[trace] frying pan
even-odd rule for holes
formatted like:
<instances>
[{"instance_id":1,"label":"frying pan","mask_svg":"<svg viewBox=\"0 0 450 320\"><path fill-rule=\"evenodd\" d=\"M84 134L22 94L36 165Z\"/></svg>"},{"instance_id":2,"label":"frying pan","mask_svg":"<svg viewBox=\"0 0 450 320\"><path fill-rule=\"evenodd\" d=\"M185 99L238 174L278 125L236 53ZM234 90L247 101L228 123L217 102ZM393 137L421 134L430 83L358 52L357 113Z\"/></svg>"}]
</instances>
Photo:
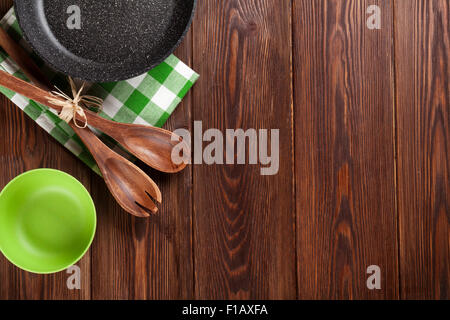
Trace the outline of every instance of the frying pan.
<instances>
[{"instance_id":1,"label":"frying pan","mask_svg":"<svg viewBox=\"0 0 450 320\"><path fill-rule=\"evenodd\" d=\"M96 82L106 82L124 80L140 75L155 67L167 58L179 45L191 24L197 0L15 0L15 9L19 24L24 33L25 38L40 57L48 64L58 71L76 78Z\"/></svg>"}]
</instances>

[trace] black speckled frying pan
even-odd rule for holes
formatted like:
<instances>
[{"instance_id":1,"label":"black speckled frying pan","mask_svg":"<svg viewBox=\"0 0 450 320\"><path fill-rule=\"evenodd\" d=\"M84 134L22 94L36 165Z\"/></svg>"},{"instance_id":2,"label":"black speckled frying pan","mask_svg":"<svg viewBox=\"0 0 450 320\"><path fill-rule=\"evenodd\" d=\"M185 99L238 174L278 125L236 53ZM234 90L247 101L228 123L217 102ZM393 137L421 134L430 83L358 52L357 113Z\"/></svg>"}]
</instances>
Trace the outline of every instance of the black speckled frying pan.
<instances>
[{"instance_id":1,"label":"black speckled frying pan","mask_svg":"<svg viewBox=\"0 0 450 320\"><path fill-rule=\"evenodd\" d=\"M21 27L27 40L33 48L46 62L57 70L73 77L96 82L105 82L123 80L142 74L158 65L174 51L184 36L191 22L196 4L196 0L15 0L15 10Z\"/></svg>"}]
</instances>

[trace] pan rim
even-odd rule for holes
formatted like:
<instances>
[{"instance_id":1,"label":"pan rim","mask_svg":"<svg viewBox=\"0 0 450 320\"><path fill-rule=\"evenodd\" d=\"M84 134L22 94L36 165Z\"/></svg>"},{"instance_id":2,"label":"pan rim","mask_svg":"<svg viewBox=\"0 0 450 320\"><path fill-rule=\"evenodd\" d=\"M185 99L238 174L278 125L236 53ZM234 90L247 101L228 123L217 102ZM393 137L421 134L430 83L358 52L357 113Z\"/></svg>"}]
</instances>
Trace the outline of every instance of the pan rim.
<instances>
[{"instance_id":1,"label":"pan rim","mask_svg":"<svg viewBox=\"0 0 450 320\"><path fill-rule=\"evenodd\" d=\"M106 74L99 74L101 73L82 75L74 71L73 67L68 71L61 68L45 55L39 51L33 42L28 36L24 29L21 17L21 9L19 8L17 3L22 0L14 0L14 9L18 23L23 33L23 37L37 55L50 67L56 70L57 72L90 82L104 83L121 81L131 79L146 73L159 65L167 59L180 45L186 36L193 22L197 6L197 0L191 0L192 4L192 8L185 27L180 36L173 46L168 49L166 53L162 55L152 63L147 65L142 65L142 67L133 69L134 70L127 73L125 72L121 75L116 72L109 72ZM96 63L94 60L92 63Z\"/></svg>"}]
</instances>

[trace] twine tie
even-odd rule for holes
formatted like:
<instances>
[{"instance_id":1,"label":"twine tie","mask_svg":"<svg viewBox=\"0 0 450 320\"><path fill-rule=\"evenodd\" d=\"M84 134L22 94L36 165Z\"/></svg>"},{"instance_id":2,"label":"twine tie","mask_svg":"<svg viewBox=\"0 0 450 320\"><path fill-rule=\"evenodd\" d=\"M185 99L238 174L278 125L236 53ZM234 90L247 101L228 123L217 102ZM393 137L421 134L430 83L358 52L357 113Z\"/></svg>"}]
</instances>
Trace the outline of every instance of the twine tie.
<instances>
[{"instance_id":1,"label":"twine tie","mask_svg":"<svg viewBox=\"0 0 450 320\"><path fill-rule=\"evenodd\" d=\"M52 104L62 107L62 109L58 116L59 118L68 123L73 120L75 126L81 129L87 128L88 124L87 119L84 108L95 107L98 113L102 109L103 99L94 96L88 95L82 95L82 90L83 92L85 85L84 81L82 85L78 91L72 78L69 76L69 81L73 97L72 98L56 87L57 91L52 91L51 94L55 97L49 97L48 101ZM77 114L84 119L84 125L80 125L77 119ZM65 100L61 100L61 98Z\"/></svg>"}]
</instances>

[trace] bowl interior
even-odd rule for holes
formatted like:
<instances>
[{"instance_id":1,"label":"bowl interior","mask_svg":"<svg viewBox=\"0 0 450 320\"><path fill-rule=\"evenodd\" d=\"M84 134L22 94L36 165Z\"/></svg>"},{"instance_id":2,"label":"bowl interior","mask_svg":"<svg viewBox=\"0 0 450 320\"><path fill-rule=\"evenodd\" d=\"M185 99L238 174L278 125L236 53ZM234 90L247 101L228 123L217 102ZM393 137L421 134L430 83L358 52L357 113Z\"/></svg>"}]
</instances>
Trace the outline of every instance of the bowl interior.
<instances>
[{"instance_id":1,"label":"bowl interior","mask_svg":"<svg viewBox=\"0 0 450 320\"><path fill-rule=\"evenodd\" d=\"M15 265L27 271L38 273L51 273L61 271L74 264L85 254L93 240L96 226L96 216L94 204L89 194L82 184L71 176L63 172L50 169L39 169L22 174L10 182L4 189L0 195L0 251Z\"/></svg>"}]
</instances>

